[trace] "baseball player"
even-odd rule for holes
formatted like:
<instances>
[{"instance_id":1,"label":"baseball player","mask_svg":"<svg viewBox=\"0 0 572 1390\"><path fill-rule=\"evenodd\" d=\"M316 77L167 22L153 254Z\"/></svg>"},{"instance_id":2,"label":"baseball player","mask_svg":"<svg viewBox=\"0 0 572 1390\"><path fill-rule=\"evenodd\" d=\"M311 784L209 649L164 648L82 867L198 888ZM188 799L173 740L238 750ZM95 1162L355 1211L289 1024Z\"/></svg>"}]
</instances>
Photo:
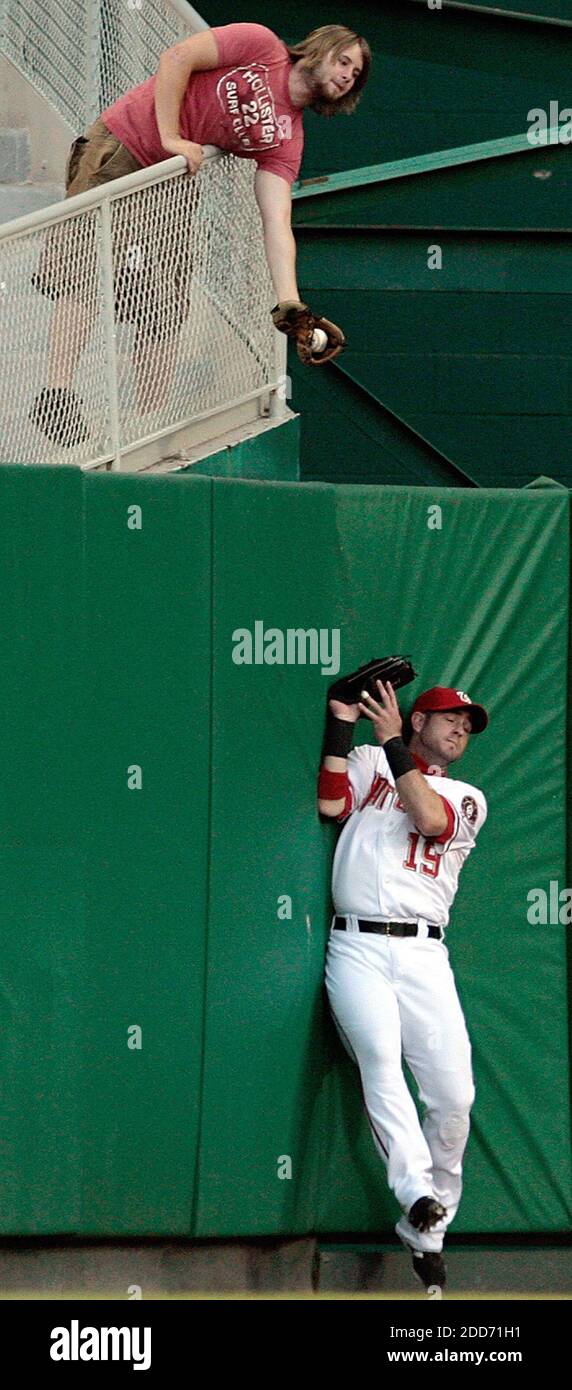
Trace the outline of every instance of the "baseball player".
<instances>
[{"instance_id":1,"label":"baseball player","mask_svg":"<svg viewBox=\"0 0 572 1390\"><path fill-rule=\"evenodd\" d=\"M387 1168L388 1183L403 1211L395 1230L412 1254L414 1272L433 1296L440 1297L447 1271L441 1253L446 1229L456 1214L461 1194L462 1159L469 1132L469 1116L474 1097L470 1043L444 939L462 865L487 817L487 804L481 791L467 783L449 778L448 767L460 759L471 735L481 732L489 722L485 710L461 690L437 686L419 695L404 728L393 685L377 680L378 699L364 691L356 705L329 699L318 789L319 813L345 823L334 856L332 893L335 911L327 949L326 986L333 1017L343 1044L360 1069L365 1107L376 1148ZM350 750L355 722L362 715L371 721L376 742ZM402 1069L402 1056L413 1074L425 1112L422 1126Z\"/></svg>"},{"instance_id":2,"label":"baseball player","mask_svg":"<svg viewBox=\"0 0 572 1390\"><path fill-rule=\"evenodd\" d=\"M321 26L296 45L287 47L268 27L254 23L238 23L207 29L162 52L156 74L118 98L71 147L66 170L66 198L177 154L185 156L190 174L196 174L204 159L203 145L210 144L256 162L255 193L262 220L267 261L278 302L271 313L276 327L293 338L303 361L327 361L344 347L345 337L338 327L316 316L300 301L296 275L296 245L291 226L291 186L298 174L303 152L303 112L308 107L325 116L354 112L368 77L372 55L366 40L341 24ZM145 244L145 227L130 235L137 248L137 264L121 265L121 247L115 247L117 321L137 323L143 315L135 357L140 408L146 411L164 402L176 358L177 335L188 314L188 248L174 245L169 227L153 231L151 244ZM80 252L57 228L47 237L33 285L57 303L52 323L48 385L35 400L30 418L47 437L65 446L84 441L89 433L73 384L78 360L93 326L94 310L86 297L97 270L96 250L83 244ZM319 357L312 354L311 343L316 326L326 333ZM134 276L143 261L144 292L133 293ZM86 254L89 250L93 275L86 274Z\"/></svg>"}]
</instances>

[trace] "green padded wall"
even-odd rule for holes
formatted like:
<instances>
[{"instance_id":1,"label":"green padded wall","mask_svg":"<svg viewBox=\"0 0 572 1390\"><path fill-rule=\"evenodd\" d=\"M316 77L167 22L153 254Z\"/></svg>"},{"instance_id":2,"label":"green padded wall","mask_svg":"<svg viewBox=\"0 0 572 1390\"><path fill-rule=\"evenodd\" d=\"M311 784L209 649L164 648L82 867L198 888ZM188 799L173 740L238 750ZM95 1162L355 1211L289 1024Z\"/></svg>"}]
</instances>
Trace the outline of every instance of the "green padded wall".
<instances>
[{"instance_id":1,"label":"green padded wall","mask_svg":"<svg viewBox=\"0 0 572 1390\"><path fill-rule=\"evenodd\" d=\"M72 471L42 470L32 476L25 468L0 468L0 558L2 601L0 612L0 705L2 729L0 864L1 995L0 1064L2 1143L3 1231L72 1230L81 1219L81 1120L83 1032L81 1021L86 976L83 920L84 870L83 843L77 843L82 816L84 742L82 738L84 598L82 576L81 475Z\"/></svg>"},{"instance_id":2,"label":"green padded wall","mask_svg":"<svg viewBox=\"0 0 572 1390\"><path fill-rule=\"evenodd\" d=\"M276 423L275 427L266 429L256 435L246 438L235 444L227 446L187 466L182 463L180 471L194 475L207 475L213 477L231 477L252 480L271 480L278 476L284 480L299 481L299 455L300 417L295 415ZM288 387L285 381L282 386L286 399Z\"/></svg>"},{"instance_id":3,"label":"green padded wall","mask_svg":"<svg viewBox=\"0 0 572 1390\"><path fill-rule=\"evenodd\" d=\"M29 469L14 466L0 468L2 606L0 703L4 734L1 853L3 1165L2 1230L22 1234L51 1232L172 1233L189 1231L198 1140L207 868L207 819L203 791L208 782L210 634L210 481L170 478L165 488L115 476L85 476L76 469ZM143 790L127 790L128 767L143 767ZM142 530L128 530L128 507L142 506ZM128 1048L128 1028L142 1028L141 1049Z\"/></svg>"},{"instance_id":4,"label":"green padded wall","mask_svg":"<svg viewBox=\"0 0 572 1390\"><path fill-rule=\"evenodd\" d=\"M315 795L328 663L239 665L233 659L234 633L255 626L340 631L342 671L380 650L412 651L424 684L460 680L492 710L491 730L471 746L462 769L489 797L490 818L462 880L449 942L474 1042L478 1094L458 1231L566 1230L571 1219L565 927L527 924L527 891L565 880L565 730L569 563L567 492L381 488L242 481L188 475L146 478L7 466L0 469L1 703L4 736L1 848L2 1143L0 1156L2 1234L238 1235L387 1230L397 1215L361 1112L357 1076L339 1046L324 1005L322 971L329 916L329 870L336 829L317 817ZM142 790L127 788L134 764L142 768ZM142 1028L142 1048L127 1046L132 1027ZM434 506L442 507L440 529L427 525ZM140 506L140 530L127 525ZM293 1176L278 1175L289 1159Z\"/></svg>"}]
</instances>

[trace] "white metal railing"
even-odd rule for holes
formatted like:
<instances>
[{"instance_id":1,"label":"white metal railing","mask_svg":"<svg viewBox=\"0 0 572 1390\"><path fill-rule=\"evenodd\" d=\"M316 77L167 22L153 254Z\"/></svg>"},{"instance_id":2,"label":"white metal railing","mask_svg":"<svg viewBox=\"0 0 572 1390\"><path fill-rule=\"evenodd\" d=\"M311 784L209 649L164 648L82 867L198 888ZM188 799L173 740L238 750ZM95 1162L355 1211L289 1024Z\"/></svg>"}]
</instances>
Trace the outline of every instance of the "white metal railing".
<instances>
[{"instance_id":1,"label":"white metal railing","mask_svg":"<svg viewBox=\"0 0 572 1390\"><path fill-rule=\"evenodd\" d=\"M0 0L0 50L44 97L74 132L79 133L92 123L103 110L129 89L151 76L156 69L161 52L199 29L208 27L197 11L184 0Z\"/></svg>"},{"instance_id":2,"label":"white metal railing","mask_svg":"<svg viewBox=\"0 0 572 1390\"><path fill-rule=\"evenodd\" d=\"M30 464L55 462L120 467L128 452L193 422L267 395L282 400L286 340L275 332L269 312L274 297L264 249L261 221L253 190L253 163L207 147L200 173L191 177L181 155L106 184L0 227L0 313L2 376L0 399L0 461Z\"/></svg>"}]
</instances>

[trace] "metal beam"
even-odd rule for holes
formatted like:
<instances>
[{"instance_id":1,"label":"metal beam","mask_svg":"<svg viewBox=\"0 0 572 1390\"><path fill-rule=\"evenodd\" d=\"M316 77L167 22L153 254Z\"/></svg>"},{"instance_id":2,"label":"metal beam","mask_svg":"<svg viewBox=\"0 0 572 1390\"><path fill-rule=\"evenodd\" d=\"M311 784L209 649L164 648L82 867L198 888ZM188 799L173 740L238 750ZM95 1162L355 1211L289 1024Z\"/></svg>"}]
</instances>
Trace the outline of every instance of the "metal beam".
<instances>
[{"instance_id":1,"label":"metal beam","mask_svg":"<svg viewBox=\"0 0 572 1390\"><path fill-rule=\"evenodd\" d=\"M441 10L452 9L459 10L482 16L490 16L497 19L506 19L536 23L567 28L572 28L572 20L533 14L529 11L517 10L505 10L499 7L494 7L476 3L467 3L467 0L442 0ZM421 5L428 11L427 0L409 0L409 2Z\"/></svg>"},{"instance_id":2,"label":"metal beam","mask_svg":"<svg viewBox=\"0 0 572 1390\"><path fill-rule=\"evenodd\" d=\"M379 398L358 379L338 360L330 364L332 369L351 382L352 386L374 406L381 411L400 427L403 432L410 435L416 443L430 452L435 461L445 465L450 472L461 477L465 483L476 488L481 486L476 479L469 474L466 469L449 457L430 440L420 433L416 428Z\"/></svg>"},{"instance_id":3,"label":"metal beam","mask_svg":"<svg viewBox=\"0 0 572 1390\"><path fill-rule=\"evenodd\" d=\"M540 144L531 144L527 134L522 134L402 159L302 180L293 185L292 198L299 199L328 194L403 177L408 177L492 158L502 157L522 152L538 153L542 149L560 144L560 127L550 127L545 141Z\"/></svg>"}]
</instances>

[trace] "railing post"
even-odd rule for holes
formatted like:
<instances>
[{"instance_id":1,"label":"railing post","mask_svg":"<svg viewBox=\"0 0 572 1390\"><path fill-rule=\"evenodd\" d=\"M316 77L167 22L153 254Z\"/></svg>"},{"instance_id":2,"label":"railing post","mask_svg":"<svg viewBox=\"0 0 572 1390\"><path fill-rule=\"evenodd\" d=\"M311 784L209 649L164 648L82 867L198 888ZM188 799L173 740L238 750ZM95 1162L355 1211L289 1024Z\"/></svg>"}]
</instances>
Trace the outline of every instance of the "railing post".
<instances>
[{"instance_id":1,"label":"railing post","mask_svg":"<svg viewBox=\"0 0 572 1390\"><path fill-rule=\"evenodd\" d=\"M274 339L274 367L273 376L278 385L270 394L269 414L270 418L278 418L286 414L286 403L289 397L290 382L287 373L288 340L286 335L275 330Z\"/></svg>"},{"instance_id":2,"label":"railing post","mask_svg":"<svg viewBox=\"0 0 572 1390\"><path fill-rule=\"evenodd\" d=\"M121 468L121 445L119 404L117 386L117 366L115 320L112 249L111 234L111 204L109 198L105 198L100 207L102 244L103 313L106 357L105 361L107 389L113 457L111 468L116 471Z\"/></svg>"}]
</instances>

